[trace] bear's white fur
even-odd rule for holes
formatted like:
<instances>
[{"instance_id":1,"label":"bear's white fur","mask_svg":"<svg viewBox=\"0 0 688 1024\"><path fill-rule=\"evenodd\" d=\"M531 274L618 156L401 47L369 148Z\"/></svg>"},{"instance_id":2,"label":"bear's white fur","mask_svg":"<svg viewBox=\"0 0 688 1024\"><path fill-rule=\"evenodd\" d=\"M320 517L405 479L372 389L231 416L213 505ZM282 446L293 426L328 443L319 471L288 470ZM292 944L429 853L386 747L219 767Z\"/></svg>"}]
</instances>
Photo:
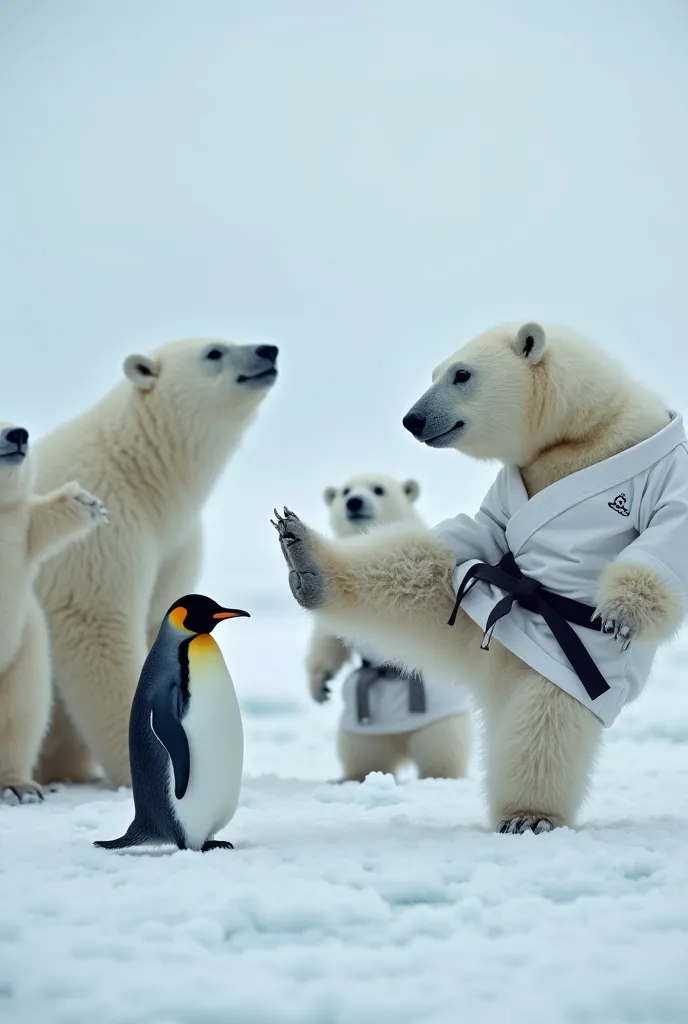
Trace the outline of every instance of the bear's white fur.
<instances>
[{"instance_id":1,"label":"bear's white fur","mask_svg":"<svg viewBox=\"0 0 688 1024\"><path fill-rule=\"evenodd\" d=\"M42 741L49 722L52 689L48 632L44 616L34 593L34 580L39 566L89 533L100 522L107 521L104 505L73 481L42 497L33 495L32 459L29 454L28 431L10 423L0 423L0 799L14 803L32 802L41 798L41 789L33 777Z\"/></svg>"},{"instance_id":2,"label":"bear's white fur","mask_svg":"<svg viewBox=\"0 0 688 1024\"><path fill-rule=\"evenodd\" d=\"M129 785L128 728L130 705L144 659L169 605L193 587L201 565L201 509L275 378L275 346L242 346L222 341L194 339L168 343L151 356L130 355L123 364L126 378L96 405L52 433L37 445L39 489L46 492L68 471L77 474L108 503L112 524L69 554L52 562L41 574L36 587L50 624L57 698L55 715L40 765L41 779L83 781L93 777L95 760L113 785Z\"/></svg>"},{"instance_id":3,"label":"bear's white fur","mask_svg":"<svg viewBox=\"0 0 688 1024\"><path fill-rule=\"evenodd\" d=\"M414 764L420 777L462 778L467 774L471 740L470 715L467 711L460 714L449 714L413 731L368 735L338 727L337 747L344 780L363 781L370 772L379 771L393 774L405 761ZM414 506L421 491L416 480L400 481L383 474L357 474L339 487L326 487L324 499L329 508L331 530L337 538L353 537L383 524L404 523L424 526ZM337 636L326 633L316 624L307 658L309 689L314 701L323 702L329 695L328 683L352 657L352 651Z\"/></svg>"},{"instance_id":4,"label":"bear's white fur","mask_svg":"<svg viewBox=\"0 0 688 1024\"><path fill-rule=\"evenodd\" d=\"M491 820L508 831L539 830L571 824L585 796L603 725L593 713L495 641L488 656L480 648L482 631L461 609L453 629L446 626L455 601L453 552L435 535L406 525L386 527L343 543L323 539L291 515L279 526L294 595L313 610L322 627L354 644L371 643L385 657L411 670L462 673L482 709L485 725L487 790ZM423 427L433 447L450 447L479 459L495 459L519 467L529 498L561 478L633 447L665 427L668 413L660 399L630 379L620 365L570 332L533 325L493 328L467 344L437 369L421 403L436 421ZM681 602L662 579L647 568L609 566L599 581L596 604L601 615L634 624L637 638L669 640L681 619ZM445 371L456 364L474 368L473 380L459 379L460 387L442 389ZM297 556L309 571L294 571ZM413 409L403 421L413 431Z\"/></svg>"}]
</instances>

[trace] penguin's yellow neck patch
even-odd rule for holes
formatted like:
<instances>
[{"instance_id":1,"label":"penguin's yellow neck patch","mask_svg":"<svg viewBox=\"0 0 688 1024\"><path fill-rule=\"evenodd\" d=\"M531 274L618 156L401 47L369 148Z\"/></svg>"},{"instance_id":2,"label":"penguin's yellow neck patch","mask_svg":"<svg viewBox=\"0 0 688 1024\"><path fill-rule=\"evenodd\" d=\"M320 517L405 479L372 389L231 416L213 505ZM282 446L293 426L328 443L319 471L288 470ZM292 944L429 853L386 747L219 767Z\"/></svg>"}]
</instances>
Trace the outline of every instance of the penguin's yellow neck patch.
<instances>
[{"instance_id":1,"label":"penguin's yellow neck patch","mask_svg":"<svg viewBox=\"0 0 688 1024\"><path fill-rule=\"evenodd\" d=\"M188 630L184 625L187 613L187 609L183 606L179 606L172 611L169 615L169 620L174 627L185 633L191 633L192 631Z\"/></svg>"},{"instance_id":2,"label":"penguin's yellow neck patch","mask_svg":"<svg viewBox=\"0 0 688 1024\"><path fill-rule=\"evenodd\" d=\"M195 673L198 669L202 670L211 667L219 662L225 663L220 649L218 645L211 635L207 634L199 634L190 642L188 650L191 669Z\"/></svg>"}]
</instances>

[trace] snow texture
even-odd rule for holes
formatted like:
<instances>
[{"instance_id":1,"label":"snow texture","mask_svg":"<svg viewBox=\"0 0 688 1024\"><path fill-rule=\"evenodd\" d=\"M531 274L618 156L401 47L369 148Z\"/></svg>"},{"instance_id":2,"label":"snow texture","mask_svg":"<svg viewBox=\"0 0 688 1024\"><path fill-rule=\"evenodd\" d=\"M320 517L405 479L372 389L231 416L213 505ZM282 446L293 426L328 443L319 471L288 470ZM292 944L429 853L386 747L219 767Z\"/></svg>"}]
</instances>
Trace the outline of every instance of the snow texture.
<instances>
[{"instance_id":1,"label":"snow texture","mask_svg":"<svg viewBox=\"0 0 688 1024\"><path fill-rule=\"evenodd\" d=\"M37 806L0 807L0 1019L8 1024L452 1024L461 1021L483 1024L684 1024L688 1017L685 972L688 956L688 643L684 637L661 656L648 691L610 729L579 829L537 836L500 836L486 829L477 759L469 781L421 781L373 775L363 784L330 785L337 772L332 736L340 706L337 697L325 709L309 704L301 666L309 627L305 615L271 616L253 608L253 618L218 631L242 703L247 741L246 773L240 809L224 833L237 848L205 855L174 851L112 853L92 848L93 839L119 836L131 819L132 797L126 790L62 789Z\"/></svg>"}]
</instances>

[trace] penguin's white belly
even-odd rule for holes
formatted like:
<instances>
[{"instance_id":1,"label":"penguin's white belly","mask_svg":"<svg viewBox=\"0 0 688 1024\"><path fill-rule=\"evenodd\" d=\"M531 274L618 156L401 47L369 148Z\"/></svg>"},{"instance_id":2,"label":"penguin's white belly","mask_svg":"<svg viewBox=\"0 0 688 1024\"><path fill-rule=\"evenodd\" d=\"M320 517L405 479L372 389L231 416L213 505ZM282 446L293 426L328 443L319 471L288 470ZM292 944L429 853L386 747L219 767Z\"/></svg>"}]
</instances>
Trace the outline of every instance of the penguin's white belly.
<instances>
[{"instance_id":1,"label":"penguin's white belly","mask_svg":"<svg viewBox=\"0 0 688 1024\"><path fill-rule=\"evenodd\" d=\"M190 697L187 713L181 723L188 739L190 754L190 773L187 791L181 800L176 800L171 764L169 791L172 806L186 837L187 846L198 850L233 818L239 801L243 766L243 731L240 711L232 680L220 651L210 637L203 638L211 641L214 651L206 644L199 650L199 637L190 645L189 682Z\"/></svg>"}]
</instances>

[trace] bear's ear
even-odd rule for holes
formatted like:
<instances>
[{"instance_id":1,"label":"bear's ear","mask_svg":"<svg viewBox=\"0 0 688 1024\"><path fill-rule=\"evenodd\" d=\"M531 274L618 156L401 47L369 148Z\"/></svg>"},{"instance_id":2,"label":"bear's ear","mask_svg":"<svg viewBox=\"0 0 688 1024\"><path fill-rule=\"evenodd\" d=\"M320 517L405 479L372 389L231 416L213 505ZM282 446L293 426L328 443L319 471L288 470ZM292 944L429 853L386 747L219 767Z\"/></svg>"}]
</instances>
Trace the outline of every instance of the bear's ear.
<instances>
[{"instance_id":1,"label":"bear's ear","mask_svg":"<svg viewBox=\"0 0 688 1024\"><path fill-rule=\"evenodd\" d=\"M333 502L337 494L337 488L330 486L324 490L323 497L326 505L330 506Z\"/></svg>"},{"instance_id":2,"label":"bear's ear","mask_svg":"<svg viewBox=\"0 0 688 1024\"><path fill-rule=\"evenodd\" d=\"M124 360L123 369L126 377L138 388L143 391L150 391L154 386L160 372L159 364L154 360L147 356L143 355L130 355Z\"/></svg>"},{"instance_id":3,"label":"bear's ear","mask_svg":"<svg viewBox=\"0 0 688 1024\"><path fill-rule=\"evenodd\" d=\"M418 498L420 493L420 486L414 479L408 479L402 485L404 493L409 499L411 502L415 502Z\"/></svg>"},{"instance_id":4,"label":"bear's ear","mask_svg":"<svg viewBox=\"0 0 688 1024\"><path fill-rule=\"evenodd\" d=\"M534 322L524 324L519 328L514 341L514 348L517 354L531 364L537 364L543 355L546 345L546 335L542 326Z\"/></svg>"}]
</instances>

